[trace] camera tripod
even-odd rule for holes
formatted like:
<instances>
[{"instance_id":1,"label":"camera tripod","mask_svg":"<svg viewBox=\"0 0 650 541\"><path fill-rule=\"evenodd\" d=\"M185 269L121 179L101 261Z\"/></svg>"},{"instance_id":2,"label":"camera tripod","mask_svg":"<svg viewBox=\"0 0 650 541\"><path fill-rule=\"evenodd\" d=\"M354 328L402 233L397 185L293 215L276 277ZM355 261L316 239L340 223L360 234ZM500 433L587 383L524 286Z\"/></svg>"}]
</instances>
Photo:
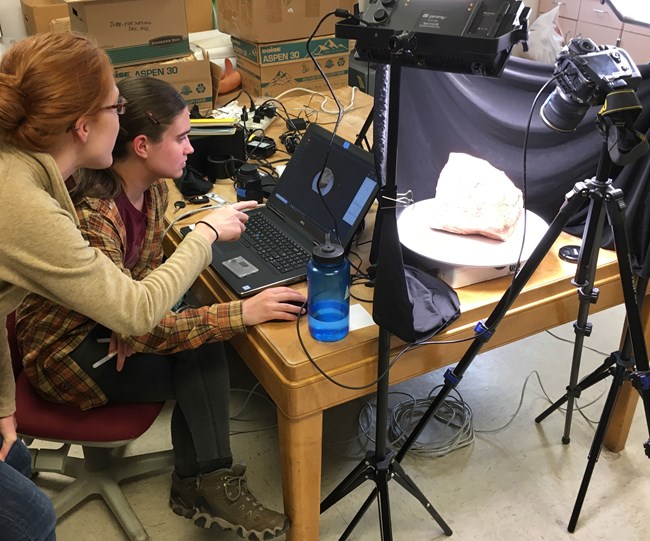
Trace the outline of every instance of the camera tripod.
<instances>
[{"instance_id":1,"label":"camera tripod","mask_svg":"<svg viewBox=\"0 0 650 541\"><path fill-rule=\"evenodd\" d=\"M321 504L322 513L366 480L372 480L376 485L343 534L341 541L347 538L377 497L382 541L392 540L388 491L388 481L392 478L419 500L448 536L453 532L406 474L400 464L425 427L451 392L460 382L465 372L496 330L498 325L550 250L572 216L589 200L589 209L579 257L579 273L573 283L579 288L586 288L581 294L585 299L580 305L580 318L586 318L589 305L597 299L593 287L597 264L597 257L605 221L608 215L614 237L627 320L629 341L633 359L626 350L612 355L616 365L611 371L614 377L590 451L586 470L577 497L568 529L574 531L620 387L625 379L630 378L642 396L649 433L650 429L650 371L625 230L625 207L622 191L613 187L609 175L613 156L631 161L647 150L647 142L631 145L630 140L635 140L629 109L641 108L634 93L630 91L623 97L630 100L627 110L608 110L606 104L598 114L598 124L603 140L596 176L592 179L576 183L543 237L526 262L516 274L510 286L485 322L477 324L475 338L457 365L445 372L443 386L397 453L386 450L386 431L388 379L383 370L387 370L390 345L390 332L381 328L378 360L380 379L377 391L376 451L368 455L332 492ZM399 101L399 64L391 62L390 71L387 164L387 186L395 190L396 144L397 113ZM646 454L650 457L650 440L644 444ZM383 219L382 230L391 220Z\"/></svg>"},{"instance_id":2,"label":"camera tripod","mask_svg":"<svg viewBox=\"0 0 650 541\"><path fill-rule=\"evenodd\" d=\"M574 325L575 337L572 362L570 373L569 383L566 388L566 393L552 404L535 418L535 423L540 423L552 413L566 404L564 432L562 438L562 443L570 444L570 432L572 417L575 401L581 396L582 392L611 375L613 366L622 359L629 359L632 352L632 345L626 323L624 333L624 338L619 350L608 355L604 362L592 372L578 381L582 347L584 338L591 334L592 326L587 320L588 310L588 305L598 297L598 290L589 292L585 289L592 285L587 283L584 287L579 288L580 307L579 316ZM637 305L642 308L648 285L648 279L639 277L636 284L637 296Z\"/></svg>"}]
</instances>

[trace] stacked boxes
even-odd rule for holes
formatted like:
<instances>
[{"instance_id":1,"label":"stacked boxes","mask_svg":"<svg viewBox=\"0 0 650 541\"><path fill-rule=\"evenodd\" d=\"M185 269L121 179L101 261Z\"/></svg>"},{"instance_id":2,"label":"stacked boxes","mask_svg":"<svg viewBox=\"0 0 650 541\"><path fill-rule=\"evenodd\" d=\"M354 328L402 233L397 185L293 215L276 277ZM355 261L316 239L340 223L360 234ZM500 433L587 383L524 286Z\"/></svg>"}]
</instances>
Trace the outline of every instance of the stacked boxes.
<instances>
[{"instance_id":1,"label":"stacked boxes","mask_svg":"<svg viewBox=\"0 0 650 541\"><path fill-rule=\"evenodd\" d=\"M151 63L116 67L114 71L116 82L124 78L146 76L162 79L172 84L182 96L190 109L196 104L203 115L213 108L213 101L210 62L200 48L191 46L195 50L193 54L175 59Z\"/></svg>"},{"instance_id":2,"label":"stacked boxes","mask_svg":"<svg viewBox=\"0 0 650 541\"><path fill-rule=\"evenodd\" d=\"M307 53L307 40L323 17L337 8L353 9L354 0L307 0L300 2L292 0L217 0L217 19L219 31L231 34L238 67L242 74L242 87L252 95L274 97L291 88L302 88L319 91L327 90L326 82ZM349 43L333 36L335 17L330 17L322 23L316 37L311 40L310 50L333 87L346 86L349 58Z\"/></svg>"},{"instance_id":3,"label":"stacked boxes","mask_svg":"<svg viewBox=\"0 0 650 541\"><path fill-rule=\"evenodd\" d=\"M126 65L140 62L170 59L186 56L190 53L184 3L177 0L67 0L72 31L90 35L105 49L115 66Z\"/></svg>"},{"instance_id":4,"label":"stacked boxes","mask_svg":"<svg viewBox=\"0 0 650 541\"><path fill-rule=\"evenodd\" d=\"M322 17L338 8L345 8L351 11L356 0L216 0L218 29L230 35L256 43L264 43L294 40L309 37ZM329 17L321 26L317 35L330 35L334 33L335 17Z\"/></svg>"},{"instance_id":5,"label":"stacked boxes","mask_svg":"<svg viewBox=\"0 0 650 541\"><path fill-rule=\"evenodd\" d=\"M92 36L101 47L105 49L115 67L115 79L147 75L161 78L171 83L184 97L189 106L197 104L203 113L212 108L212 92L209 58L199 49L194 51L190 48L184 2L180 0L66 0L72 31Z\"/></svg>"},{"instance_id":6,"label":"stacked boxes","mask_svg":"<svg viewBox=\"0 0 650 541\"><path fill-rule=\"evenodd\" d=\"M188 31L191 33L212 30L214 29L213 18L213 7L212 0L184 0Z\"/></svg>"},{"instance_id":7,"label":"stacked boxes","mask_svg":"<svg viewBox=\"0 0 650 541\"><path fill-rule=\"evenodd\" d=\"M274 97L291 88L305 88L318 91L327 90L326 82L307 53L307 40L284 41L271 43L257 44L233 37L232 40L238 67L242 73L242 87L253 95ZM310 50L333 87L339 87L347 84L349 49L349 41L329 36L314 38L310 44Z\"/></svg>"},{"instance_id":8,"label":"stacked boxes","mask_svg":"<svg viewBox=\"0 0 650 541\"><path fill-rule=\"evenodd\" d=\"M32 35L41 32L48 32L50 29L50 24L52 20L66 17L68 16L68 9L64 0L21 0L21 6L27 34Z\"/></svg>"}]
</instances>

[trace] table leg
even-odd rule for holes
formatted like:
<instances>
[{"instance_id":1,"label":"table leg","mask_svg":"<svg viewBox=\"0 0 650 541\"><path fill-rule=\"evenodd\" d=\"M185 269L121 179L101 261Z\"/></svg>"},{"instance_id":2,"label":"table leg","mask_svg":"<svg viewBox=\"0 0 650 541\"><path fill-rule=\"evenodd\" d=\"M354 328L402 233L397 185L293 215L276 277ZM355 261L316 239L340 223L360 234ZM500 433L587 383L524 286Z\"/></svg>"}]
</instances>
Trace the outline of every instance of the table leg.
<instances>
[{"instance_id":1,"label":"table leg","mask_svg":"<svg viewBox=\"0 0 650 541\"><path fill-rule=\"evenodd\" d=\"M624 449L635 412L639 395L632 385L630 381L625 381L620 390L603 442L604 446L611 451L618 453Z\"/></svg>"},{"instance_id":2,"label":"table leg","mask_svg":"<svg viewBox=\"0 0 650 541\"><path fill-rule=\"evenodd\" d=\"M297 419L289 419L278 409L278 423L284 506L285 512L291 520L291 527L286 536L286 541L317 541L319 537L321 470L323 417L322 412Z\"/></svg>"},{"instance_id":3,"label":"table leg","mask_svg":"<svg viewBox=\"0 0 650 541\"><path fill-rule=\"evenodd\" d=\"M619 395L615 404L611 419L604 438L604 446L612 452L619 452L624 449L635 412L639 396L636 390L629 381L626 381L621 388ZM642 308L641 316L644 328L644 336L647 344L650 344L650 295L645 297Z\"/></svg>"}]
</instances>

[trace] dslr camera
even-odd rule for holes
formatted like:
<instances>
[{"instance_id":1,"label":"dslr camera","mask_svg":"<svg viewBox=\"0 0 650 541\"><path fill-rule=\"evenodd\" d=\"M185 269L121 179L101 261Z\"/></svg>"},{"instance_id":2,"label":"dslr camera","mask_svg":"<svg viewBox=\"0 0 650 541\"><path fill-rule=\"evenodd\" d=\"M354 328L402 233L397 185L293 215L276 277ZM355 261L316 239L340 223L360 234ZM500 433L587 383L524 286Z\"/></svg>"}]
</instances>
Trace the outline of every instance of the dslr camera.
<instances>
[{"instance_id":1,"label":"dslr camera","mask_svg":"<svg viewBox=\"0 0 650 541\"><path fill-rule=\"evenodd\" d=\"M642 78L637 67L625 50L614 46L598 45L588 38L575 38L570 41L559 54L556 60L554 72L556 87L546 100L540 111L541 118L549 128L562 132L572 132L584 117L588 109L594 105L602 105L610 92L625 89L636 90Z\"/></svg>"}]
</instances>

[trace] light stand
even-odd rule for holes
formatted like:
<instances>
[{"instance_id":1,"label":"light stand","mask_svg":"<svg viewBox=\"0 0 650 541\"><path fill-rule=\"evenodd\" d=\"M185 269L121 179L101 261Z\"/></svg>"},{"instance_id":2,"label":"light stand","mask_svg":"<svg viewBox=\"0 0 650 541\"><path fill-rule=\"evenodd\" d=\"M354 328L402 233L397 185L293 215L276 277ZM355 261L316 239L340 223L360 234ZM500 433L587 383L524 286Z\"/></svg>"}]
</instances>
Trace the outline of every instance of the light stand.
<instances>
[{"instance_id":1,"label":"light stand","mask_svg":"<svg viewBox=\"0 0 650 541\"><path fill-rule=\"evenodd\" d=\"M355 15L336 26L336 37L357 39L355 49L360 58L387 64L390 71L387 127L385 184L381 190L373 240L379 231L373 316L377 323L378 292L385 287L406 298L407 293L397 230L395 204L397 193L396 176L401 67L407 65L430 69L499 76L513 46L527 37L527 21L530 10L519 0L506 3L501 0L493 0L470 6L448 3L438 6L438 17L447 22L441 26L422 23L421 17L428 17L430 2L423 0L404 2L383 0L369 6L362 19ZM377 485L340 538L346 540L374 500L378 498L381 540L392 541L388 480L394 479L421 503L447 536L453 532L402 468L394 453L387 449L387 432L389 368L391 330L379 323L376 447L321 503L321 514L368 479ZM370 116L364 125L364 135L370 124ZM396 284L386 277L394 277ZM399 265L390 267L397 260ZM461 37L464 28L468 32Z\"/></svg>"},{"instance_id":2,"label":"light stand","mask_svg":"<svg viewBox=\"0 0 650 541\"><path fill-rule=\"evenodd\" d=\"M378 497L379 515L382 541L392 541L392 533L388 481L394 479L421 503L448 536L453 532L396 460L393 452L387 449L387 431L389 374L390 344L391 333L385 327L380 327L378 350L378 372L380 376L377 387L377 408L375 448L321 503L321 514L367 480L373 481L376 487L340 538L341 541L347 539L376 497ZM390 76L387 143L386 183L381 192L377 217L379 221L376 226L381 228L381 236L385 235L385 229L395 226L395 212L397 144L399 109L399 93L401 73L401 65L395 57L389 66ZM386 254L380 249L378 257L378 265Z\"/></svg>"}]
</instances>

